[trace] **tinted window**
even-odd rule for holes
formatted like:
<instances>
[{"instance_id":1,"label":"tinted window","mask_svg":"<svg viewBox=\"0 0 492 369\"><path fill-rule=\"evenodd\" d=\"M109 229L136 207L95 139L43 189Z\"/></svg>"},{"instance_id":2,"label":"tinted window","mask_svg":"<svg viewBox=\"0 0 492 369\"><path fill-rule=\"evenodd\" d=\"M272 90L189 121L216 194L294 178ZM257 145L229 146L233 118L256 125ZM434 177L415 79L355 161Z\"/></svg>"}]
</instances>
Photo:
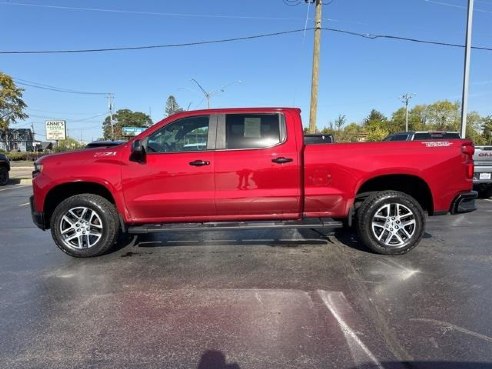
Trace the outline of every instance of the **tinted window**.
<instances>
[{"instance_id":1,"label":"tinted window","mask_svg":"<svg viewBox=\"0 0 492 369\"><path fill-rule=\"evenodd\" d=\"M207 149L208 140L209 116L199 116L182 119L163 127L159 130L153 133L147 140L147 150L149 153L158 152L177 152L198 151L202 151Z\"/></svg>"},{"instance_id":2,"label":"tinted window","mask_svg":"<svg viewBox=\"0 0 492 369\"><path fill-rule=\"evenodd\" d=\"M387 138L388 141L406 141L408 136L407 134L396 134Z\"/></svg>"},{"instance_id":3,"label":"tinted window","mask_svg":"<svg viewBox=\"0 0 492 369\"><path fill-rule=\"evenodd\" d=\"M226 148L231 149L258 148L265 148L273 146L283 141L283 121L281 121L279 114L231 114L226 116L225 132L226 136Z\"/></svg>"},{"instance_id":4,"label":"tinted window","mask_svg":"<svg viewBox=\"0 0 492 369\"><path fill-rule=\"evenodd\" d=\"M451 139L459 139L461 138L459 133L455 132L447 132L446 134L445 132L444 138Z\"/></svg>"},{"instance_id":5,"label":"tinted window","mask_svg":"<svg viewBox=\"0 0 492 369\"><path fill-rule=\"evenodd\" d=\"M414 138L414 140L419 140L430 139L431 137L430 133L426 132L422 132L420 133L415 133Z\"/></svg>"}]
</instances>

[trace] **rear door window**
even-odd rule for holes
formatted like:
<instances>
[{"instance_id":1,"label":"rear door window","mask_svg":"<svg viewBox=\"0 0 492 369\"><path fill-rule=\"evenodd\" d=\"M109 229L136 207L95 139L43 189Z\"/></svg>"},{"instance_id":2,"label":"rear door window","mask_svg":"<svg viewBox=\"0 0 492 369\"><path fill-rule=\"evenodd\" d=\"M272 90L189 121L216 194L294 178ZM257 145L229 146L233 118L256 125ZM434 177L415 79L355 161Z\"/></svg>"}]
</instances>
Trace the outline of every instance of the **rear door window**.
<instances>
[{"instance_id":1,"label":"rear door window","mask_svg":"<svg viewBox=\"0 0 492 369\"><path fill-rule=\"evenodd\" d=\"M242 149L265 148L272 147L285 141L285 123L282 114L227 114L225 118L225 149Z\"/></svg>"}]
</instances>

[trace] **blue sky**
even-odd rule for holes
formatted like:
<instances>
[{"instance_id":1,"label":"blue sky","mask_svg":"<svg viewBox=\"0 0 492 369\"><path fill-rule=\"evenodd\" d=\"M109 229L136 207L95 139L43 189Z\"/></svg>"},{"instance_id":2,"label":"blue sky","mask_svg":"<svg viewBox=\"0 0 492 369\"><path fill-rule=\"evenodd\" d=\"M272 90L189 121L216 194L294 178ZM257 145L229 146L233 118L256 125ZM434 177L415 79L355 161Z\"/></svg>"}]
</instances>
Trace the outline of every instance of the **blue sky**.
<instances>
[{"instance_id":1,"label":"blue sky","mask_svg":"<svg viewBox=\"0 0 492 369\"><path fill-rule=\"evenodd\" d=\"M211 99L211 107L260 106L297 106L303 110L304 124L308 125L312 56L313 30L298 33L241 41L175 48L76 54L0 54L0 70L17 79L76 91L113 92L115 109L127 108L148 113L155 122L163 118L165 102L169 95L174 95L181 107L206 108L206 102L200 90L190 79L195 78L208 92L216 92ZM128 0L0 0L2 31L0 51L28 51L107 48L187 43L223 39L294 30L313 26L314 8L303 1L287 0L190 0L186 1ZM409 105L432 103L441 99L461 100L464 49L385 39L370 39L327 31L322 32L318 118L318 128L324 128L340 114L346 115L348 122L360 122L374 108L388 115L403 105L398 97L407 92L416 93ZM388 35L464 45L467 0L334 0L323 6L323 26L359 33ZM43 139L45 119L66 119L70 136L87 141L101 137L101 123L107 111L106 96L63 93L23 86L30 118L15 127L28 127L33 123L39 139ZM471 57L471 69L469 110L485 115L492 115L492 51L473 50ZM473 46L492 48L492 0L475 0Z\"/></svg>"}]
</instances>

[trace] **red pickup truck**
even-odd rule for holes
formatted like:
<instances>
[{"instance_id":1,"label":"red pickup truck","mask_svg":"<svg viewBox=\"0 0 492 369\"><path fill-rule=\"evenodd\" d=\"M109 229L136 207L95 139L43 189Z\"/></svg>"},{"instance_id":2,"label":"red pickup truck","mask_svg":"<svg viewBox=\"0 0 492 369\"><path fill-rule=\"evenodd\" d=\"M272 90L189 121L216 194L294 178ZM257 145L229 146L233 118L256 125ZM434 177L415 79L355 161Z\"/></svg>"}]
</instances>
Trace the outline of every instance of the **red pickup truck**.
<instances>
[{"instance_id":1,"label":"red pickup truck","mask_svg":"<svg viewBox=\"0 0 492 369\"><path fill-rule=\"evenodd\" d=\"M34 223L43 230L50 229L58 247L71 256L86 257L104 254L116 243L120 232L136 234L172 230L221 229L273 227L314 228L345 225L354 226L364 244L375 252L383 254L403 254L417 245L423 235L426 216L474 211L477 193L472 191L474 166L472 156L475 148L469 140L452 140L401 142L305 144L299 108L238 108L191 111L175 114L154 125L130 141L117 146L91 149L42 157L35 165L31 206Z\"/></svg>"}]
</instances>

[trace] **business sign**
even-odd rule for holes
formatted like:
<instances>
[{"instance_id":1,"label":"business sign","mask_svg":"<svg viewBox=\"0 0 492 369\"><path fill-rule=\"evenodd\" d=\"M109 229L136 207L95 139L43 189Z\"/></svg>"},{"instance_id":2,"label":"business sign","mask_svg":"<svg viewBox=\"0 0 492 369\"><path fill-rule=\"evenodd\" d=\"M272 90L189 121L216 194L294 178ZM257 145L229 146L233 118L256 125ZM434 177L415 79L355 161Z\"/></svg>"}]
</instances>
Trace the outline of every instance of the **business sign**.
<instances>
[{"instance_id":1,"label":"business sign","mask_svg":"<svg viewBox=\"0 0 492 369\"><path fill-rule=\"evenodd\" d=\"M147 128L144 127L122 127L122 135L125 136L136 136L142 132Z\"/></svg>"},{"instance_id":2,"label":"business sign","mask_svg":"<svg viewBox=\"0 0 492 369\"><path fill-rule=\"evenodd\" d=\"M62 120L50 120L45 122L46 128L46 139L49 140L65 140L66 138L66 121Z\"/></svg>"}]
</instances>

